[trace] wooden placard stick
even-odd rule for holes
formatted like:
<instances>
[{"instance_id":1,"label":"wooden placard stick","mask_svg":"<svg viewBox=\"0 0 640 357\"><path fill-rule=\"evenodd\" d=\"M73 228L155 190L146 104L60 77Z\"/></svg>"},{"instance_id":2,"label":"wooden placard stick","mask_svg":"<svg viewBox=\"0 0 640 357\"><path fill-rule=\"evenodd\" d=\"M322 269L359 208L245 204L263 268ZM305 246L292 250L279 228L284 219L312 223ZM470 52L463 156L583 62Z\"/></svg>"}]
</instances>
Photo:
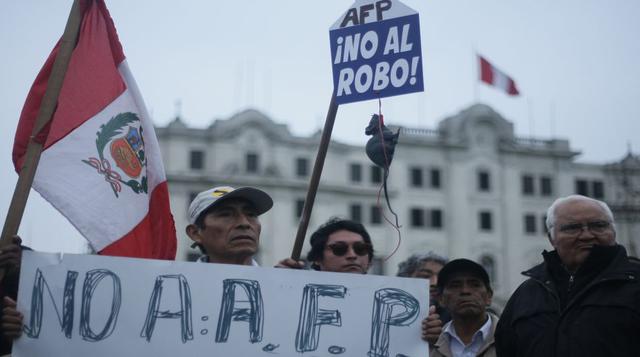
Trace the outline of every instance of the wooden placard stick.
<instances>
[{"instance_id":1,"label":"wooden placard stick","mask_svg":"<svg viewBox=\"0 0 640 357\"><path fill-rule=\"evenodd\" d=\"M337 111L339 105L336 102L335 95L332 95L325 122L318 151L312 173L299 224L294 245L291 256L292 259L299 260L310 218L313 206L324 164L329 145Z\"/></svg>"},{"instance_id":2,"label":"wooden placard stick","mask_svg":"<svg viewBox=\"0 0 640 357\"><path fill-rule=\"evenodd\" d=\"M74 0L58 50L41 104L31 134L25 157L2 231L0 247L10 243L12 236L17 234L38 164L42 151L44 143L38 143L34 139L52 118L56 108L59 95L73 50L76 45L82 19L79 0Z\"/></svg>"}]
</instances>

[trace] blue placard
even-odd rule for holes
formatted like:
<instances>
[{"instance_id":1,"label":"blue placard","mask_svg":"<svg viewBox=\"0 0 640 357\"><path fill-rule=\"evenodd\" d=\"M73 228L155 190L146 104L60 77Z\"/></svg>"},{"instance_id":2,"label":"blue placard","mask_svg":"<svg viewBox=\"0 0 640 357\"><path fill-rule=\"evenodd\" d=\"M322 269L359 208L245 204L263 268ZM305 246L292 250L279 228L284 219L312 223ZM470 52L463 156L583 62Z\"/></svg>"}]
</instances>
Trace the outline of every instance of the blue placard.
<instances>
[{"instance_id":1,"label":"blue placard","mask_svg":"<svg viewBox=\"0 0 640 357\"><path fill-rule=\"evenodd\" d=\"M354 26L335 29L330 31L331 53L333 72L334 93L337 104L341 104L424 91L419 20L419 15L415 14Z\"/></svg>"}]
</instances>

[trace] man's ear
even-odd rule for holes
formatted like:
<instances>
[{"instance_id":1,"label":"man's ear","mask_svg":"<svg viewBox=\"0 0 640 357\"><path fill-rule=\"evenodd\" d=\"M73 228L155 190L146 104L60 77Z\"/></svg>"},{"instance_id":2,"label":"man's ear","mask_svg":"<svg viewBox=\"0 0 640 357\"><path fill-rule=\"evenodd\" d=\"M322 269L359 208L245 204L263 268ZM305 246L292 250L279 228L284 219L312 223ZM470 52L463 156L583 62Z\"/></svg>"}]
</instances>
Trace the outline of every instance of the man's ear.
<instances>
[{"instance_id":1,"label":"man's ear","mask_svg":"<svg viewBox=\"0 0 640 357\"><path fill-rule=\"evenodd\" d=\"M186 234L188 235L190 239L197 243L201 243L202 238L200 234L200 228L194 224L189 224L185 229Z\"/></svg>"},{"instance_id":2,"label":"man's ear","mask_svg":"<svg viewBox=\"0 0 640 357\"><path fill-rule=\"evenodd\" d=\"M490 306L492 302L493 292L493 290L491 289L486 289L488 290L487 293L486 306Z\"/></svg>"},{"instance_id":3,"label":"man's ear","mask_svg":"<svg viewBox=\"0 0 640 357\"><path fill-rule=\"evenodd\" d=\"M554 240L553 239L550 231L547 232L547 237L551 245L555 248Z\"/></svg>"}]
</instances>

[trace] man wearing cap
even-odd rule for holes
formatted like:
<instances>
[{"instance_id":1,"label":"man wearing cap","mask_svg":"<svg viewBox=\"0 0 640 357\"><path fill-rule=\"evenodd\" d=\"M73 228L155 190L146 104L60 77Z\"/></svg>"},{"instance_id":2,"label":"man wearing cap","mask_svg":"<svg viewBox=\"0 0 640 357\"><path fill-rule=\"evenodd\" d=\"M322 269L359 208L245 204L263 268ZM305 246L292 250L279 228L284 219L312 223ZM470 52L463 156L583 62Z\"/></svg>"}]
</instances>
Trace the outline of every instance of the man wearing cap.
<instances>
[{"instance_id":1,"label":"man wearing cap","mask_svg":"<svg viewBox=\"0 0 640 357\"><path fill-rule=\"evenodd\" d=\"M451 314L452 320L443 326L443 331L430 352L430 356L464 357L471 356L480 356L487 357L496 356L494 341L494 333L499 317L487 312L487 308L491 303L493 293L488 274L482 266L468 259L455 259L446 264L439 273L437 286L440 292L440 298L443 305Z\"/></svg>"},{"instance_id":2,"label":"man wearing cap","mask_svg":"<svg viewBox=\"0 0 640 357\"><path fill-rule=\"evenodd\" d=\"M244 187L236 188L225 186L210 189L199 193L191 203L188 211L189 217L189 224L186 228L186 233L194 242L193 246L198 246L204 255L198 260L205 262L244 265L258 265L252 257L257 253L260 239L261 225L258 217L269 210L274 205L271 197L263 191L250 187Z\"/></svg>"},{"instance_id":3,"label":"man wearing cap","mask_svg":"<svg viewBox=\"0 0 640 357\"><path fill-rule=\"evenodd\" d=\"M616 229L612 212L605 202L579 195L559 198L548 208L546 222L549 242L555 250L542 252L544 262L522 273L529 278L517 288L506 305L496 332L496 349L499 356L581 357L590 356L640 356L640 261L627 256L625 248L616 242Z\"/></svg>"},{"instance_id":4,"label":"man wearing cap","mask_svg":"<svg viewBox=\"0 0 640 357\"><path fill-rule=\"evenodd\" d=\"M253 258L258 249L261 227L258 216L266 212L274 205L270 196L261 190L250 187L235 188L226 186L213 188L199 193L191 203L188 211L189 217L189 224L186 228L186 233L194 242L194 246L198 246L204 254L199 260L214 263L246 265L257 265ZM2 316L0 323L3 338L9 341L21 336L23 328L23 314L17 311L15 301L5 299L5 306L2 311Z\"/></svg>"}]
</instances>

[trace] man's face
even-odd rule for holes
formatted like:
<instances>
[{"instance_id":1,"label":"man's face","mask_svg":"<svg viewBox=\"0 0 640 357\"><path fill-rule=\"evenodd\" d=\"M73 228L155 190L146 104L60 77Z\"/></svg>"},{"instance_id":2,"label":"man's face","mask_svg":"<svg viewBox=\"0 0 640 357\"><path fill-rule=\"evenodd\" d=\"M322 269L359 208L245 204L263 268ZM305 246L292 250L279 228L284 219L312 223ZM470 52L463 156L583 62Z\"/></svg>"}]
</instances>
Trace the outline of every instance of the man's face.
<instances>
[{"instance_id":1,"label":"man's face","mask_svg":"<svg viewBox=\"0 0 640 357\"><path fill-rule=\"evenodd\" d=\"M470 273L464 272L455 273L449 281L444 287L441 298L442 304L454 317L474 317L484 315L486 311L486 307L491 304L492 292L488 289L480 278Z\"/></svg>"},{"instance_id":2,"label":"man's face","mask_svg":"<svg viewBox=\"0 0 640 357\"><path fill-rule=\"evenodd\" d=\"M574 271L585 261L594 245L604 245L606 246L615 245L615 233L609 218L601 206L593 201L581 199L566 201L556 208L556 219L553 227L554 237L550 242L556 250L563 263L570 271Z\"/></svg>"},{"instance_id":3,"label":"man's face","mask_svg":"<svg viewBox=\"0 0 640 357\"><path fill-rule=\"evenodd\" d=\"M254 207L249 201L242 199L229 199L207 213L204 218L202 228L191 225L186 229L191 239L201 244L212 262L239 264L247 264L258 249L261 226Z\"/></svg>"},{"instance_id":4,"label":"man's face","mask_svg":"<svg viewBox=\"0 0 640 357\"><path fill-rule=\"evenodd\" d=\"M437 287L438 275L443 266L443 265L434 261L427 261L422 263L420 267L414 271L411 277L430 279L430 298L433 302L437 301L438 297L438 291Z\"/></svg>"},{"instance_id":5,"label":"man's face","mask_svg":"<svg viewBox=\"0 0 640 357\"><path fill-rule=\"evenodd\" d=\"M345 230L339 230L329 235L323 254L323 258L317 263L322 271L339 272L345 272L365 274L369 266L369 260L368 251L363 253L362 247L365 243L361 235L357 233ZM340 251L341 247L344 252L343 256Z\"/></svg>"}]
</instances>

